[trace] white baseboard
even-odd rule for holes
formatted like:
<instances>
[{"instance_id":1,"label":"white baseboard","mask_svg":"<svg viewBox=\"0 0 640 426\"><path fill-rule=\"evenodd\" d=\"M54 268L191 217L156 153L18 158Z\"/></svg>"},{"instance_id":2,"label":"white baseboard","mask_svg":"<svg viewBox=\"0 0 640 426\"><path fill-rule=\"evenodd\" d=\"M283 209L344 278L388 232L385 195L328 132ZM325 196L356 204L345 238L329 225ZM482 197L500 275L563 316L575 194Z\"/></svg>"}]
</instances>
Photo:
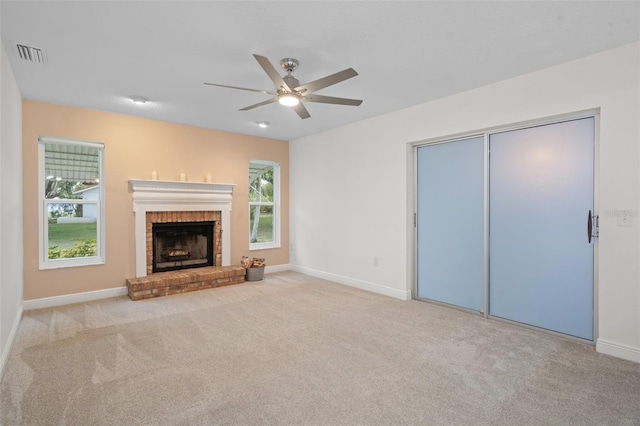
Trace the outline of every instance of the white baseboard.
<instances>
[{"instance_id":1,"label":"white baseboard","mask_svg":"<svg viewBox=\"0 0 640 426\"><path fill-rule=\"evenodd\" d=\"M129 294L126 286L114 288L66 295L29 300L25 300L23 303L24 310L31 310L59 306L76 303L81 303L89 301L121 296Z\"/></svg>"},{"instance_id":2,"label":"white baseboard","mask_svg":"<svg viewBox=\"0 0 640 426\"><path fill-rule=\"evenodd\" d=\"M280 272L291 270L291 265L287 264L283 264L279 265L267 266L265 268L265 274Z\"/></svg>"},{"instance_id":3,"label":"white baseboard","mask_svg":"<svg viewBox=\"0 0 640 426\"><path fill-rule=\"evenodd\" d=\"M102 299L127 295L128 291L126 286L114 288L66 295L29 300L24 301L23 306L24 310L30 310L46 308L76 303L81 303L89 301ZM265 267L265 273L272 273L286 271L291 269L290 264L284 264Z\"/></svg>"},{"instance_id":4,"label":"white baseboard","mask_svg":"<svg viewBox=\"0 0 640 426\"><path fill-rule=\"evenodd\" d=\"M22 318L23 308L24 307L20 307L13 322L10 333L7 340L6 344L0 356L0 379L2 378L5 366L9 357L13 345L16 338L17 332Z\"/></svg>"},{"instance_id":5,"label":"white baseboard","mask_svg":"<svg viewBox=\"0 0 640 426\"><path fill-rule=\"evenodd\" d=\"M324 279L364 290L399 299L404 300L411 300L411 292L396 289L385 286L364 281L352 278L313 269L295 265L291 265L291 270L293 270L308 275Z\"/></svg>"},{"instance_id":6,"label":"white baseboard","mask_svg":"<svg viewBox=\"0 0 640 426\"><path fill-rule=\"evenodd\" d=\"M623 359L640 363L640 348L614 342L599 338L596 342L596 351L604 354L609 355Z\"/></svg>"}]
</instances>

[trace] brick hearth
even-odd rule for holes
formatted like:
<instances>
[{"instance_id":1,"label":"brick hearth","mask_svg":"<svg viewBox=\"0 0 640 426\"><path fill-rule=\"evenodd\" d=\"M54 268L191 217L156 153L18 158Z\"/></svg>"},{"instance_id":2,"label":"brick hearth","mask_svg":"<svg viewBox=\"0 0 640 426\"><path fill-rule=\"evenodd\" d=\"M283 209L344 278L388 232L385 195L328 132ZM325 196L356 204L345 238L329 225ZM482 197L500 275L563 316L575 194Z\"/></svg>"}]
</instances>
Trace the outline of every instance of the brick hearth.
<instances>
[{"instance_id":1,"label":"brick hearth","mask_svg":"<svg viewBox=\"0 0 640 426\"><path fill-rule=\"evenodd\" d=\"M131 299L135 301L150 298L187 292L241 283L245 282L245 269L239 266L215 267L210 267L196 268L174 271L157 273L143 277L131 278L127 279L128 294Z\"/></svg>"}]
</instances>

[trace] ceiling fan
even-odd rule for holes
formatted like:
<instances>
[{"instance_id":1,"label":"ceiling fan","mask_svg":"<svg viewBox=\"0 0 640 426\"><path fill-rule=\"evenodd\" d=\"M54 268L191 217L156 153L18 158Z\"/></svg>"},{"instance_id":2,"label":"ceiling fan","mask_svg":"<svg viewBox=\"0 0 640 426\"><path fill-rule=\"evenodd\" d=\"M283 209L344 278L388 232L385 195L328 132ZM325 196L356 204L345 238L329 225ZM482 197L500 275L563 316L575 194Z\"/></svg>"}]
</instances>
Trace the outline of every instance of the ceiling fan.
<instances>
[{"instance_id":1,"label":"ceiling fan","mask_svg":"<svg viewBox=\"0 0 640 426\"><path fill-rule=\"evenodd\" d=\"M310 114L301 101L354 106L359 106L363 100L350 99L313 94L319 90L338 83L358 75L354 69L350 68L305 84L300 84L298 79L291 74L299 66L299 61L292 58L285 58L280 61L281 67L288 73L282 78L266 57L254 54L255 58L276 86L276 91L260 90L205 82L206 85L249 91L273 95L271 99L240 109L240 111L245 111L278 101L281 104L292 107L297 114L303 119L309 118Z\"/></svg>"}]
</instances>

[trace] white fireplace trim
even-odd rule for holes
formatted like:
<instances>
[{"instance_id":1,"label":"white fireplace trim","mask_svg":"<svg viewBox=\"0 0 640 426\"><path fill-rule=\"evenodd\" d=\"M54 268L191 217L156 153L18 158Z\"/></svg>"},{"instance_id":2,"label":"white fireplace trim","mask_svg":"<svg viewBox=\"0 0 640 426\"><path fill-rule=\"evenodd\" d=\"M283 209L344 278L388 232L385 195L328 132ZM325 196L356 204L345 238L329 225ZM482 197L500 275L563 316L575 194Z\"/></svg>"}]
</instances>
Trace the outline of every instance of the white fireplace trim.
<instances>
[{"instance_id":1,"label":"white fireplace trim","mask_svg":"<svg viewBox=\"0 0 640 426\"><path fill-rule=\"evenodd\" d=\"M175 211L221 211L222 247L222 266L230 266L230 214L232 207L232 198L233 184L224 184L130 179L129 183L133 192L133 209L135 216L135 243L136 265L136 277L142 277L147 275L146 255L146 212Z\"/></svg>"}]
</instances>

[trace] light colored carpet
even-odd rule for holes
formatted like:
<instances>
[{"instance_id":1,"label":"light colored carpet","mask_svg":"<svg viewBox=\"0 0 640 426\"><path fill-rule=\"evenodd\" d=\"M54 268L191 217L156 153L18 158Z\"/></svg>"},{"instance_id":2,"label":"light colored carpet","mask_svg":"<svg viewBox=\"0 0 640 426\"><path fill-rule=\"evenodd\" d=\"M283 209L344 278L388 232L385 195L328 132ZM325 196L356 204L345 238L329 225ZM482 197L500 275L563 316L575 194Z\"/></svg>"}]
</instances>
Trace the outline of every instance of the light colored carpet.
<instances>
[{"instance_id":1,"label":"light colored carpet","mask_svg":"<svg viewBox=\"0 0 640 426\"><path fill-rule=\"evenodd\" d=\"M187 425L235 424L347 425L352 424L497 425L640 425L640 365L596 353L592 347L508 324L417 301L400 301L292 272L267 275L264 281L137 302L119 298L26 312L0 386L1 423L5 425Z\"/></svg>"}]
</instances>

